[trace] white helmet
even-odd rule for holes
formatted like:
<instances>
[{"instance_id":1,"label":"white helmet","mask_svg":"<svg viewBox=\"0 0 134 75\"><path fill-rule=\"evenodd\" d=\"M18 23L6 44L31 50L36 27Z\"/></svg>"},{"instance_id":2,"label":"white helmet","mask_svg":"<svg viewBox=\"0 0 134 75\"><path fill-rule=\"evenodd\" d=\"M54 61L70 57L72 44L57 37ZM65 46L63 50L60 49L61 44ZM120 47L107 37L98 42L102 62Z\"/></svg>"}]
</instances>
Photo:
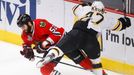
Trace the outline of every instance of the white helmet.
<instances>
[{"instance_id":1,"label":"white helmet","mask_svg":"<svg viewBox=\"0 0 134 75\"><path fill-rule=\"evenodd\" d=\"M102 14L105 12L104 8L105 8L102 2L100 1L94 1L91 6L92 11L94 11L98 12Z\"/></svg>"}]
</instances>

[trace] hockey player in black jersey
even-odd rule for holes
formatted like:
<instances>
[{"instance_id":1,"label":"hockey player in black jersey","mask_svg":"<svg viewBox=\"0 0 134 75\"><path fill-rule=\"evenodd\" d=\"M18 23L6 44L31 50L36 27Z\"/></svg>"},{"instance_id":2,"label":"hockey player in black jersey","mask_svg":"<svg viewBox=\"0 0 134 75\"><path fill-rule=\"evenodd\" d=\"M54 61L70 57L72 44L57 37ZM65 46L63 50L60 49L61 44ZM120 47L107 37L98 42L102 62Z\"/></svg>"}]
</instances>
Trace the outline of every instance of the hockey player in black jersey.
<instances>
[{"instance_id":1,"label":"hockey player in black jersey","mask_svg":"<svg viewBox=\"0 0 134 75\"><path fill-rule=\"evenodd\" d=\"M92 7L89 7L81 5L77 6L74 11L75 15L78 16L78 20L75 22L74 26L71 31L68 32L60 41L57 45L52 47L47 50L49 51L48 53L44 59L43 63L44 65L49 62L58 57L62 56L64 54L68 56L68 57L74 61L75 61L76 64L80 64L80 63L82 60L82 53L81 55L80 50L82 50L87 56L91 61L93 66L92 70L95 75L105 75L102 72L102 66L100 56L100 46L96 36L104 29L106 29L114 31L120 31L126 29L126 28L131 26L131 22L129 18L127 17L121 17L117 20L112 18L105 18L105 12L103 3L100 1L94 1L91 6ZM73 54L75 53L70 53L75 51L80 53ZM107 22L109 22L109 25L104 24Z\"/></svg>"}]
</instances>

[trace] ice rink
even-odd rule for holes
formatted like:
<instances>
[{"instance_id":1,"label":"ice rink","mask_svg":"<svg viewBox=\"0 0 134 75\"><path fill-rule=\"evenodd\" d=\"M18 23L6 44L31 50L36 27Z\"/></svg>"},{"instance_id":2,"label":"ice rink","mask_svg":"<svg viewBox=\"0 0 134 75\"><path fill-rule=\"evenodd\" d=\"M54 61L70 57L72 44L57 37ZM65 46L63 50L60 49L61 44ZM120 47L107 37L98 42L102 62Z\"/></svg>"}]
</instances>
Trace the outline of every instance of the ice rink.
<instances>
[{"instance_id":1,"label":"ice rink","mask_svg":"<svg viewBox=\"0 0 134 75\"><path fill-rule=\"evenodd\" d=\"M21 47L17 45L12 44L1 41L0 42L0 75L41 75L39 70L40 69L36 67L36 64L39 59L38 58L33 61L33 62L26 59L22 56L21 56L19 52L21 49ZM62 74L63 75L95 75L90 72L76 68L62 64L59 63L55 69L59 70ZM75 65L72 61L66 58L62 59L62 63L63 62L69 63ZM109 74L107 75L121 75L123 74L119 74L109 71L105 71Z\"/></svg>"}]
</instances>

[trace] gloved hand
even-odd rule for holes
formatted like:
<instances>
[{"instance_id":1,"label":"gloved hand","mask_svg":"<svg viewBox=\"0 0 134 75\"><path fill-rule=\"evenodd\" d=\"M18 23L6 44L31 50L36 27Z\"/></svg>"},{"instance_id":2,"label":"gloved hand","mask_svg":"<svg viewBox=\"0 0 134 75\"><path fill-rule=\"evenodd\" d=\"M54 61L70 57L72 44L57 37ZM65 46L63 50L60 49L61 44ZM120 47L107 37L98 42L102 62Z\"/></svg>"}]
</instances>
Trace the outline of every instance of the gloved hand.
<instances>
[{"instance_id":1,"label":"gloved hand","mask_svg":"<svg viewBox=\"0 0 134 75\"><path fill-rule=\"evenodd\" d=\"M126 28L131 26L131 21L129 17L122 17L118 19L122 24L122 29L120 30L126 29Z\"/></svg>"},{"instance_id":2,"label":"gloved hand","mask_svg":"<svg viewBox=\"0 0 134 75\"><path fill-rule=\"evenodd\" d=\"M45 53L46 51L50 46L50 44L49 44L45 41L43 42L39 42L36 47L36 51L39 53ZM42 44L43 43L45 44ZM43 45L43 46L42 47L42 45Z\"/></svg>"},{"instance_id":3,"label":"gloved hand","mask_svg":"<svg viewBox=\"0 0 134 75\"><path fill-rule=\"evenodd\" d=\"M23 51L20 51L20 54L24 56L26 58L30 60L33 60L34 58L34 53L32 48L28 46L23 46Z\"/></svg>"},{"instance_id":4,"label":"gloved hand","mask_svg":"<svg viewBox=\"0 0 134 75\"><path fill-rule=\"evenodd\" d=\"M91 6L93 4L90 2L86 3L88 2L84 2L79 5L86 6Z\"/></svg>"}]
</instances>

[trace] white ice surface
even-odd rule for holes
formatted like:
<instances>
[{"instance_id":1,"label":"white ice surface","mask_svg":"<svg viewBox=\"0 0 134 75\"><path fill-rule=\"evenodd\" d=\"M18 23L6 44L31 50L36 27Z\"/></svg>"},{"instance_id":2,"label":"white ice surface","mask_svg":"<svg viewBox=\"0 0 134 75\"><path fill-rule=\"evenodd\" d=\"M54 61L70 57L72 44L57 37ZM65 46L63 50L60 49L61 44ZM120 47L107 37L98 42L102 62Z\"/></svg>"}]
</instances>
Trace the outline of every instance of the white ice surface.
<instances>
[{"instance_id":1,"label":"white ice surface","mask_svg":"<svg viewBox=\"0 0 134 75\"><path fill-rule=\"evenodd\" d=\"M35 61L33 61L33 62L26 59L22 56L21 56L19 52L21 49L21 47L17 45L11 44L6 42L0 41L0 75L41 75L40 70L39 68L36 68L36 64L39 59L35 59ZM54 68L58 70L64 75L94 75L91 72L87 71L72 67L62 64L58 64L56 68ZM75 65L71 60L64 58L63 57L62 62L64 62ZM108 74L109 75L120 75L122 74L114 73L116 72L106 71Z\"/></svg>"}]
</instances>

